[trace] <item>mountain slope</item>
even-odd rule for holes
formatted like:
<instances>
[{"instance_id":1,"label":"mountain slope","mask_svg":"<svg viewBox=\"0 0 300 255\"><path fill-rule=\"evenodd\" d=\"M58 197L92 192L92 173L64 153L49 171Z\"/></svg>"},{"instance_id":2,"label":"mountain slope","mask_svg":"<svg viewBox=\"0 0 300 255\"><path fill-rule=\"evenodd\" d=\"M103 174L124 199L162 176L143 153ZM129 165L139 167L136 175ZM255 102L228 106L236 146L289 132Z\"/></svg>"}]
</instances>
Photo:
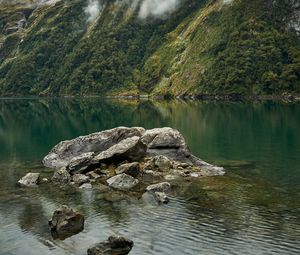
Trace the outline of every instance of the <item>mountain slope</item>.
<instances>
[{"instance_id":1,"label":"mountain slope","mask_svg":"<svg viewBox=\"0 0 300 255\"><path fill-rule=\"evenodd\" d=\"M167 96L190 95L280 95L284 93L300 94L300 38L299 5L298 0L251 0L182 0L177 8L159 16L152 15L141 17L141 0L103 0L97 6L97 11L88 9L88 0L66 0L40 4L13 4L1 3L0 22L0 95L5 96L44 95L101 95L105 94L122 95L146 94Z\"/></svg>"}]
</instances>

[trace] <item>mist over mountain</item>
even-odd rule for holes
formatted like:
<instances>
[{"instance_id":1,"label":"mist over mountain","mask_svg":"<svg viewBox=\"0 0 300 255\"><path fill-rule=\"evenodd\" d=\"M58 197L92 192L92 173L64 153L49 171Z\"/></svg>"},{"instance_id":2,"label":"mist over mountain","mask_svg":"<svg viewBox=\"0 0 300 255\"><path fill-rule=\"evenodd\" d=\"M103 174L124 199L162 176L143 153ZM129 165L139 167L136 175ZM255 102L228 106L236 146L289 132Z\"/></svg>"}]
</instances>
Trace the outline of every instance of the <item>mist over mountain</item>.
<instances>
[{"instance_id":1,"label":"mist over mountain","mask_svg":"<svg viewBox=\"0 0 300 255\"><path fill-rule=\"evenodd\" d=\"M39 95L134 95L145 94L167 96L194 95L269 95L296 94L300 93L300 0L238 0L77 0L26 0L14 1L0 0L0 96Z\"/></svg>"}]
</instances>

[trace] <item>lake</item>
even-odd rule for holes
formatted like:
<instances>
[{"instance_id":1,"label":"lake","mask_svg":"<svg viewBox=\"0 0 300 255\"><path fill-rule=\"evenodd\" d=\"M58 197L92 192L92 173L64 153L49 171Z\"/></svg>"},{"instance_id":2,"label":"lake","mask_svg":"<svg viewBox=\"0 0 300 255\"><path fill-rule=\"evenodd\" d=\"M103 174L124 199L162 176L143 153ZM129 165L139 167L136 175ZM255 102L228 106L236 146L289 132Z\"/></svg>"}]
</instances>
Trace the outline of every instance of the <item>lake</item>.
<instances>
[{"instance_id":1,"label":"lake","mask_svg":"<svg viewBox=\"0 0 300 255\"><path fill-rule=\"evenodd\" d=\"M102 100L98 98L70 99L0 99L0 255L86 254L87 248L113 234L125 235L134 241L133 255L149 254L153 255L244 254L300 254L300 103L264 102L250 102L150 101ZM226 176L205 178L182 184L181 192L171 197L169 205L157 206L145 203L137 198L125 199L117 197L105 197L95 190L85 191L45 186L37 188L25 189L16 187L16 182L28 172L42 172L51 176L52 172L42 167L41 160L57 142L94 132L112 128L119 126L141 126L148 128L169 126L177 129L184 135L191 150L195 155L213 164L224 166L227 172ZM47 224L54 210L64 204L79 209L87 217L84 231L63 241L52 239Z\"/></svg>"}]
</instances>

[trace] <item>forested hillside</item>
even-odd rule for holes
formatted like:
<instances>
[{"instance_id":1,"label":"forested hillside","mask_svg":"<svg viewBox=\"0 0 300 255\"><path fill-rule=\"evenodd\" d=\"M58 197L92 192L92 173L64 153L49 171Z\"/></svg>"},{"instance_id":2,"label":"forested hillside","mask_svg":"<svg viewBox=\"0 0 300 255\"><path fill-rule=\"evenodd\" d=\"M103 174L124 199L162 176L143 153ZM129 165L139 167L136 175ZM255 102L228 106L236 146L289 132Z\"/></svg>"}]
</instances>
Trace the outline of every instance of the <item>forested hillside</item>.
<instances>
[{"instance_id":1,"label":"forested hillside","mask_svg":"<svg viewBox=\"0 0 300 255\"><path fill-rule=\"evenodd\" d=\"M295 94L300 94L300 0L162 0L165 5L157 6L149 5L148 0L100 0L0 1L0 96L100 95L154 95L167 96L200 95L223 95L248 96Z\"/></svg>"}]
</instances>

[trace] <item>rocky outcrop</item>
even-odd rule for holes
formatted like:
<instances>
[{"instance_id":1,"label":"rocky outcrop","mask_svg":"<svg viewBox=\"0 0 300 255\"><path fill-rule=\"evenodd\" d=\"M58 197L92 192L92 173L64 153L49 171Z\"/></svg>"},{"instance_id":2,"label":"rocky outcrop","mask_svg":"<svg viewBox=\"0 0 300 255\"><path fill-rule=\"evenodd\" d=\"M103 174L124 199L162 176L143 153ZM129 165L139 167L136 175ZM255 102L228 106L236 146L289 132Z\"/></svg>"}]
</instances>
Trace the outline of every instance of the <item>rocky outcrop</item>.
<instances>
[{"instance_id":1,"label":"rocky outcrop","mask_svg":"<svg viewBox=\"0 0 300 255\"><path fill-rule=\"evenodd\" d=\"M142 162L145 156L153 158L153 162L150 163L162 171L167 170L172 166L172 161L190 166L201 168L202 173L198 176L209 175L209 176L218 175L224 175L224 168L211 165L196 157L191 153L183 137L178 130L170 128L159 128L148 130L138 127L131 128L121 127L113 129L85 136L79 137L69 141L64 141L55 146L44 159L43 162L46 167L55 168L66 167L70 173L84 173L98 167L101 163L112 164L118 164L124 161L132 162L137 161Z\"/></svg>"},{"instance_id":2,"label":"rocky outcrop","mask_svg":"<svg viewBox=\"0 0 300 255\"><path fill-rule=\"evenodd\" d=\"M78 233L82 231L84 227L84 216L75 210L66 206L63 206L55 211L53 214L52 218L49 222L49 225L51 233L54 238L57 238L64 239L68 237Z\"/></svg>"},{"instance_id":3,"label":"rocky outcrop","mask_svg":"<svg viewBox=\"0 0 300 255\"><path fill-rule=\"evenodd\" d=\"M134 178L133 177L123 173L110 178L110 179L107 180L108 185L113 188L115 189L122 190L127 190L131 189L136 186L139 182L139 180Z\"/></svg>"},{"instance_id":4,"label":"rocky outcrop","mask_svg":"<svg viewBox=\"0 0 300 255\"><path fill-rule=\"evenodd\" d=\"M169 202L168 194L171 190L171 185L168 181L172 182L178 179L185 179L189 181L203 176L224 175L224 168L211 165L192 155L183 137L178 130L170 128L160 128L149 130L137 127L131 128L121 127L62 142L55 146L44 159L43 162L47 167L58 168L52 178L52 182L69 183L83 190L92 189L98 189L105 190L103 196L107 196L107 193L115 194L118 193L124 197L124 191L132 194L136 194L140 193L144 199L156 204L164 204ZM112 194L112 200L116 200Z\"/></svg>"},{"instance_id":5,"label":"rocky outcrop","mask_svg":"<svg viewBox=\"0 0 300 255\"><path fill-rule=\"evenodd\" d=\"M90 255L127 255L132 250L134 243L130 240L123 237L117 236L110 236L107 241L102 242L98 244L94 247L88 249L87 254Z\"/></svg>"},{"instance_id":6,"label":"rocky outcrop","mask_svg":"<svg viewBox=\"0 0 300 255\"><path fill-rule=\"evenodd\" d=\"M29 173L27 174L18 181L18 185L20 186L29 187L34 187L38 185L39 183L40 177L40 173Z\"/></svg>"}]
</instances>

